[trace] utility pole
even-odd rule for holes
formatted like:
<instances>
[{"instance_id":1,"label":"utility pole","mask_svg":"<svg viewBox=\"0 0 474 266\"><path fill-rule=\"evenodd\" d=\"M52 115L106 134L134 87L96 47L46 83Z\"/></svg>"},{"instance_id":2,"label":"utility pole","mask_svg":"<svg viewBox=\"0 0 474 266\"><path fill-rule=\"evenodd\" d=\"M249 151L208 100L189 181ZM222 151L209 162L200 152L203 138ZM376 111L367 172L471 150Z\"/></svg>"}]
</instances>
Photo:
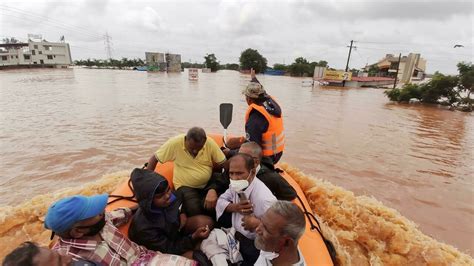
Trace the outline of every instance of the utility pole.
<instances>
[{"instance_id":1,"label":"utility pole","mask_svg":"<svg viewBox=\"0 0 474 266\"><path fill-rule=\"evenodd\" d=\"M394 89L396 88L398 76L399 68L401 60L401 53L399 53L399 57L398 61L396 74L395 77L393 88Z\"/></svg>"},{"instance_id":2,"label":"utility pole","mask_svg":"<svg viewBox=\"0 0 474 266\"><path fill-rule=\"evenodd\" d=\"M112 58L112 41L112 37L108 35L108 32L106 32L106 34L104 36L104 40L105 48L107 55L108 60L110 61Z\"/></svg>"},{"instance_id":3,"label":"utility pole","mask_svg":"<svg viewBox=\"0 0 474 266\"><path fill-rule=\"evenodd\" d=\"M347 46L350 48L349 51L346 65L345 72L347 72L349 67L349 62L351 54L351 51L353 47L354 49L358 47L353 46L354 41L352 39L351 42L350 46ZM343 80L343 87L345 87L345 82L347 81Z\"/></svg>"}]
</instances>

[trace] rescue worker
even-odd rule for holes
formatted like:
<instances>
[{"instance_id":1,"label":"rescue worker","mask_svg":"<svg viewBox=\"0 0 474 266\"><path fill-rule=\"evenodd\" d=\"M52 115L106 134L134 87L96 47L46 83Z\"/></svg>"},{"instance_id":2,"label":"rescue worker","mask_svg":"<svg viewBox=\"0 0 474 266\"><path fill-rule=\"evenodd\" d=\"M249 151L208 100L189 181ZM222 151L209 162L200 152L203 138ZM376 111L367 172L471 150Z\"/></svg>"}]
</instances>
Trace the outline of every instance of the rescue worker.
<instances>
[{"instance_id":1,"label":"rescue worker","mask_svg":"<svg viewBox=\"0 0 474 266\"><path fill-rule=\"evenodd\" d=\"M245 128L247 141L253 141L259 144L262 148L263 152L263 156L271 158L275 165L280 159L283 153L285 141L283 121L281 108L274 98L267 94L265 90L258 80L256 79L254 70L252 68L251 73L252 80L243 91L247 101L248 107L245 117Z\"/></svg>"}]
</instances>

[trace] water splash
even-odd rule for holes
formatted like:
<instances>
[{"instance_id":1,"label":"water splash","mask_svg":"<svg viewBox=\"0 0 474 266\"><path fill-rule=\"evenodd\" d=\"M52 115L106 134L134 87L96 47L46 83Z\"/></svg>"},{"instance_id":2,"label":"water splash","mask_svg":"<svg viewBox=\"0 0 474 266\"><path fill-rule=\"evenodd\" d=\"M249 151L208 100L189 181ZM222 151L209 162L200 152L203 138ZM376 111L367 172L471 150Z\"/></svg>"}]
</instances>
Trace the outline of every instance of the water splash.
<instances>
[{"instance_id":1,"label":"water splash","mask_svg":"<svg viewBox=\"0 0 474 266\"><path fill-rule=\"evenodd\" d=\"M469 255L459 252L456 248L438 241L422 233L416 224L402 216L398 211L385 206L380 202L373 198L362 196L356 196L351 192L328 182L306 175L287 164L283 163L281 167L297 181L305 193L312 208L321 219L324 235L334 243L338 254L338 260L341 265L473 265L474 261ZM56 192L40 195L17 206L0 207L0 246L3 247L0 252L2 258L21 243L25 241L33 241L45 246L49 245L50 231L44 229L43 224L45 213L51 203L61 198L76 194L91 195L111 192L129 177L130 171L123 171L103 176L98 180L87 183L80 187L63 189Z\"/></svg>"}]
</instances>

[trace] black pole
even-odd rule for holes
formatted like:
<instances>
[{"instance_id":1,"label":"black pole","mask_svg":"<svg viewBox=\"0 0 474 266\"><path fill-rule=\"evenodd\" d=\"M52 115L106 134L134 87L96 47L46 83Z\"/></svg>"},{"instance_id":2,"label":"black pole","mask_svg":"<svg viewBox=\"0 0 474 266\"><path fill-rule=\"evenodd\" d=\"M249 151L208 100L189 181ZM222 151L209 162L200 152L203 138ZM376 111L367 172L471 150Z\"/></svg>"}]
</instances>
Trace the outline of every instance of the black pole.
<instances>
[{"instance_id":1,"label":"black pole","mask_svg":"<svg viewBox=\"0 0 474 266\"><path fill-rule=\"evenodd\" d=\"M395 77L393 89L397 88L396 87L398 77L399 67L401 59L401 53L399 53L399 58L397 66L397 69Z\"/></svg>"},{"instance_id":2,"label":"black pole","mask_svg":"<svg viewBox=\"0 0 474 266\"><path fill-rule=\"evenodd\" d=\"M351 52L353 45L353 40L351 40L350 48L349 51L346 65L345 72L349 71L348 70L349 60L350 60ZM345 87L345 82L347 81L343 80L343 87Z\"/></svg>"}]
</instances>

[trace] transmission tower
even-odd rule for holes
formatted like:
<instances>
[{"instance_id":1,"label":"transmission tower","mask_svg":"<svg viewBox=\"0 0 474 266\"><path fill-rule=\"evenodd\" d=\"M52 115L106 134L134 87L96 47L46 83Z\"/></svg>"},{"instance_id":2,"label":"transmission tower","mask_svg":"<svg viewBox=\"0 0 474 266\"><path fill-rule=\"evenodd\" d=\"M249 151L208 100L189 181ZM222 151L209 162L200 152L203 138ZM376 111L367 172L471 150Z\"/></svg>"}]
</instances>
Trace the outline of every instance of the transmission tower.
<instances>
[{"instance_id":1,"label":"transmission tower","mask_svg":"<svg viewBox=\"0 0 474 266\"><path fill-rule=\"evenodd\" d=\"M105 48L108 60L111 60L112 58L112 46L113 44L111 40L112 40L112 37L108 35L108 32L105 32L107 33L103 36L104 38L104 40Z\"/></svg>"}]
</instances>

